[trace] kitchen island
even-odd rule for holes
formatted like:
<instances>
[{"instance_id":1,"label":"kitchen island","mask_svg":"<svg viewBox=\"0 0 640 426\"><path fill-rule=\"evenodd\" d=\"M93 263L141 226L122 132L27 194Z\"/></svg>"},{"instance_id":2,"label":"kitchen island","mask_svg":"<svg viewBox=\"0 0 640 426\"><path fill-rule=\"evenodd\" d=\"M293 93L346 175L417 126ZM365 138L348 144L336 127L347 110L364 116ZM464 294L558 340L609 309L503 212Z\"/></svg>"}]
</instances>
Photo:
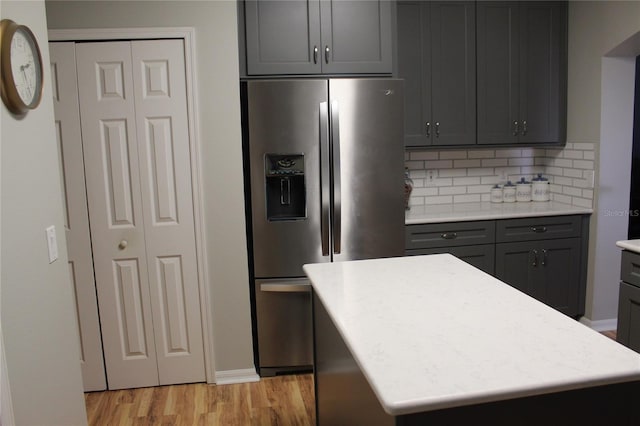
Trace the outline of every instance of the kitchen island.
<instances>
[{"instance_id":1,"label":"kitchen island","mask_svg":"<svg viewBox=\"0 0 640 426\"><path fill-rule=\"evenodd\" d=\"M640 355L473 267L449 254L305 265L304 269L313 285L317 425L510 424L640 424L640 417L633 404L640 390Z\"/></svg>"}]
</instances>

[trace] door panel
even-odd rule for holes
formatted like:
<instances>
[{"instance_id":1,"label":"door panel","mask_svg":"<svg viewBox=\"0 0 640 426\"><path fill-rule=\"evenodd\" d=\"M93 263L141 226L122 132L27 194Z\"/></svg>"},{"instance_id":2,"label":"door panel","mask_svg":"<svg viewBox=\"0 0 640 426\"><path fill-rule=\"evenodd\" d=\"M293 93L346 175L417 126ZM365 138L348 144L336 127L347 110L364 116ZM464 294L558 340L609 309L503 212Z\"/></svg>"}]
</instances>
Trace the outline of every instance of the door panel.
<instances>
[{"instance_id":1,"label":"door panel","mask_svg":"<svg viewBox=\"0 0 640 426\"><path fill-rule=\"evenodd\" d=\"M320 19L319 0L302 0L270 1L247 0L245 4L247 47L247 66L249 75L272 74L317 74L321 72L320 49ZM314 47L318 49L318 55L314 58Z\"/></svg>"},{"instance_id":2,"label":"door panel","mask_svg":"<svg viewBox=\"0 0 640 426\"><path fill-rule=\"evenodd\" d=\"M302 265L306 263L330 262L330 255L323 256L321 234L320 141L320 104L328 100L328 80L283 80L279 81L248 81L248 120L252 216L255 278L282 277L303 277ZM306 200L306 217L290 220L270 220L267 216L267 194L265 158L267 154L304 154L304 196Z\"/></svg>"},{"instance_id":3,"label":"door panel","mask_svg":"<svg viewBox=\"0 0 640 426\"><path fill-rule=\"evenodd\" d=\"M87 193L97 287L104 344L104 354L110 389L158 385L158 378L147 266L138 158L130 43L126 42L80 43L76 47L80 103L82 107L82 135L86 166Z\"/></svg>"},{"instance_id":4,"label":"door panel","mask_svg":"<svg viewBox=\"0 0 640 426\"><path fill-rule=\"evenodd\" d=\"M517 143L518 138L514 131L514 121L519 120L518 116L519 84L518 76L519 56L518 46L519 42L518 2L495 2L483 1L477 3L477 144Z\"/></svg>"},{"instance_id":5,"label":"door panel","mask_svg":"<svg viewBox=\"0 0 640 426\"><path fill-rule=\"evenodd\" d=\"M403 178L404 157L403 124L403 85L401 80L343 79L332 79L329 84L332 107L332 123L333 132L339 131L339 141L333 138L334 164L334 175L339 171L340 187L334 186L334 202L340 204L339 209L334 209L333 222L334 249L340 245L340 253L334 253L333 261L399 256L404 255L404 209Z\"/></svg>"},{"instance_id":6,"label":"door panel","mask_svg":"<svg viewBox=\"0 0 640 426\"><path fill-rule=\"evenodd\" d=\"M345 73L391 73L392 69L391 50L391 3L387 0L342 0L338 1L320 1L320 17L322 44L322 72L326 74Z\"/></svg>"},{"instance_id":7,"label":"door panel","mask_svg":"<svg viewBox=\"0 0 640 426\"><path fill-rule=\"evenodd\" d=\"M84 391L96 391L106 389L106 384L94 274L85 184L85 180L76 71L75 44L71 42L56 42L49 44L57 139L59 146L61 164L65 227L70 274L73 286L78 321Z\"/></svg>"},{"instance_id":8,"label":"door panel","mask_svg":"<svg viewBox=\"0 0 640 426\"><path fill-rule=\"evenodd\" d=\"M193 207L183 41L179 40L149 41L133 41L131 45L137 126L137 136L140 171L143 219L147 258L150 269L148 273L160 384L205 381L203 342L195 245L194 214Z\"/></svg>"},{"instance_id":9,"label":"door panel","mask_svg":"<svg viewBox=\"0 0 640 426\"><path fill-rule=\"evenodd\" d=\"M433 105L431 141L432 145L474 145L476 140L476 59L475 2L462 2L440 1L430 2L431 12L431 55L430 62L432 70L432 97L428 100Z\"/></svg>"}]
</instances>

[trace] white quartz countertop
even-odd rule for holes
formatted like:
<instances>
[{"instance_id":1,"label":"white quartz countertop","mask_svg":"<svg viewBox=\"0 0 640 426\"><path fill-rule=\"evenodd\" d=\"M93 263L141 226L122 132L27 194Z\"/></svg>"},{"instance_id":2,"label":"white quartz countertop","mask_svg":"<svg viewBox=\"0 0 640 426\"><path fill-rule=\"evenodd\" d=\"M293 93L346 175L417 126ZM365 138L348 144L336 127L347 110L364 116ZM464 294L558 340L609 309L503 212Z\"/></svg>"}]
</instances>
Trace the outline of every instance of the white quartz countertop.
<instances>
[{"instance_id":1,"label":"white quartz countertop","mask_svg":"<svg viewBox=\"0 0 640 426\"><path fill-rule=\"evenodd\" d=\"M304 269L311 281L314 291L322 302L387 414L399 415L634 380L640 380L640 355L473 267L449 254L304 265Z\"/></svg>"},{"instance_id":2,"label":"white quartz countertop","mask_svg":"<svg viewBox=\"0 0 640 426\"><path fill-rule=\"evenodd\" d=\"M594 211L589 208L580 207L553 201L547 202L528 202L498 203L484 202L435 205L413 206L405 215L405 224L419 224L449 222L485 220L528 217L580 214L590 214Z\"/></svg>"},{"instance_id":3,"label":"white quartz countertop","mask_svg":"<svg viewBox=\"0 0 640 426\"><path fill-rule=\"evenodd\" d=\"M636 253L640 253L640 239L637 239L633 240L627 240L619 241L615 244L619 247Z\"/></svg>"}]
</instances>

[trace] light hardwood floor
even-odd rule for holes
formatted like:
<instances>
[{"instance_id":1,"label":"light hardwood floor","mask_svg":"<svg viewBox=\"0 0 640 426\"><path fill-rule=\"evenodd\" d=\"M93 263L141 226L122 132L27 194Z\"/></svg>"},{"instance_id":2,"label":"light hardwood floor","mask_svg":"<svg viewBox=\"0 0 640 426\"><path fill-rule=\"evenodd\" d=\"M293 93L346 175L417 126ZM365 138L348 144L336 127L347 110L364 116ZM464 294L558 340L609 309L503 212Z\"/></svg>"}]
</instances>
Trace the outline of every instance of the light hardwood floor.
<instances>
[{"instance_id":1,"label":"light hardwood floor","mask_svg":"<svg viewBox=\"0 0 640 426\"><path fill-rule=\"evenodd\" d=\"M263 378L260 382L226 385L191 384L87 393L85 397L89 426L144 425L164 425L263 426L310 426L315 425L313 378L311 374Z\"/></svg>"},{"instance_id":2,"label":"light hardwood floor","mask_svg":"<svg viewBox=\"0 0 640 426\"><path fill-rule=\"evenodd\" d=\"M313 378L312 374L303 374L263 378L260 382L217 386L203 383L87 393L85 397L88 417L89 426L160 425L175 426L186 425L239 426L315 426L315 408ZM606 331L601 333L615 340L616 331Z\"/></svg>"}]
</instances>

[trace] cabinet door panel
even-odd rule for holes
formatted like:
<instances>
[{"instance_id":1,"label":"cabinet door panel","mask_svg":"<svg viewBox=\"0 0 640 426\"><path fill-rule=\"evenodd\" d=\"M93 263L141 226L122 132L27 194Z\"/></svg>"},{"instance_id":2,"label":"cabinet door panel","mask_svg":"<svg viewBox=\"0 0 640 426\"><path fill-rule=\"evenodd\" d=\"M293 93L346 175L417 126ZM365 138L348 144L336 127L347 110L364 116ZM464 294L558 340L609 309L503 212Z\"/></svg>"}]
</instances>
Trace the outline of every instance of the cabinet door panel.
<instances>
[{"instance_id":1,"label":"cabinet door panel","mask_svg":"<svg viewBox=\"0 0 640 426\"><path fill-rule=\"evenodd\" d=\"M517 116L519 97L518 65L519 51L518 2L477 2L477 46L478 128L477 140L478 144L512 144L517 142L518 138L514 130L514 122L519 120Z\"/></svg>"},{"instance_id":2,"label":"cabinet door panel","mask_svg":"<svg viewBox=\"0 0 640 426\"><path fill-rule=\"evenodd\" d=\"M398 24L398 75L405 80L405 102L404 137L406 147L419 147L431 144L426 132L427 122L431 122L431 81L430 52L431 37L428 26L430 21L429 4L422 1L402 1L397 4Z\"/></svg>"},{"instance_id":3,"label":"cabinet door panel","mask_svg":"<svg viewBox=\"0 0 640 426\"><path fill-rule=\"evenodd\" d=\"M566 70L562 64L566 55L566 35L563 22L566 18L563 2L523 2L520 7L520 26L522 36L520 46L520 110L519 119L523 122L520 141L524 143L543 143L565 141L565 129L561 118L566 112L566 102L563 95L566 91ZM526 121L526 133L524 126Z\"/></svg>"},{"instance_id":4,"label":"cabinet door panel","mask_svg":"<svg viewBox=\"0 0 640 426\"><path fill-rule=\"evenodd\" d=\"M578 310L579 275L580 265L580 243L578 238L564 239L542 241L538 242L539 261L535 271L536 277L534 296L550 306L570 316L576 315Z\"/></svg>"},{"instance_id":5,"label":"cabinet door panel","mask_svg":"<svg viewBox=\"0 0 640 426\"><path fill-rule=\"evenodd\" d=\"M440 1L431 3L430 23L431 33L431 87L432 95L430 100L433 112L431 117L433 128L431 140L433 145L471 145L476 143L476 68L475 35L475 2L462 2Z\"/></svg>"},{"instance_id":6,"label":"cabinet door panel","mask_svg":"<svg viewBox=\"0 0 640 426\"><path fill-rule=\"evenodd\" d=\"M322 47L322 72L326 74L351 73L392 73L391 43L391 6L389 0L348 0L332 1L322 0L320 4Z\"/></svg>"},{"instance_id":7,"label":"cabinet door panel","mask_svg":"<svg viewBox=\"0 0 640 426\"><path fill-rule=\"evenodd\" d=\"M320 21L319 0L246 0L245 8L247 55L247 71L249 75L284 74L319 74L321 70ZM314 47L318 49L318 55L314 58Z\"/></svg>"},{"instance_id":8,"label":"cabinet door panel","mask_svg":"<svg viewBox=\"0 0 640 426\"><path fill-rule=\"evenodd\" d=\"M620 287L618 313L618 318L617 341L640 353L640 288L629 284L625 282L621 282Z\"/></svg>"},{"instance_id":9,"label":"cabinet door panel","mask_svg":"<svg viewBox=\"0 0 640 426\"><path fill-rule=\"evenodd\" d=\"M496 244L496 249L495 253L496 259L495 266L495 274L497 278L523 292L531 295L533 290L532 282L534 278L531 272L531 266L534 262L535 258L532 252L532 247L531 243L525 242L518 242L514 243L506 243Z\"/></svg>"}]
</instances>

